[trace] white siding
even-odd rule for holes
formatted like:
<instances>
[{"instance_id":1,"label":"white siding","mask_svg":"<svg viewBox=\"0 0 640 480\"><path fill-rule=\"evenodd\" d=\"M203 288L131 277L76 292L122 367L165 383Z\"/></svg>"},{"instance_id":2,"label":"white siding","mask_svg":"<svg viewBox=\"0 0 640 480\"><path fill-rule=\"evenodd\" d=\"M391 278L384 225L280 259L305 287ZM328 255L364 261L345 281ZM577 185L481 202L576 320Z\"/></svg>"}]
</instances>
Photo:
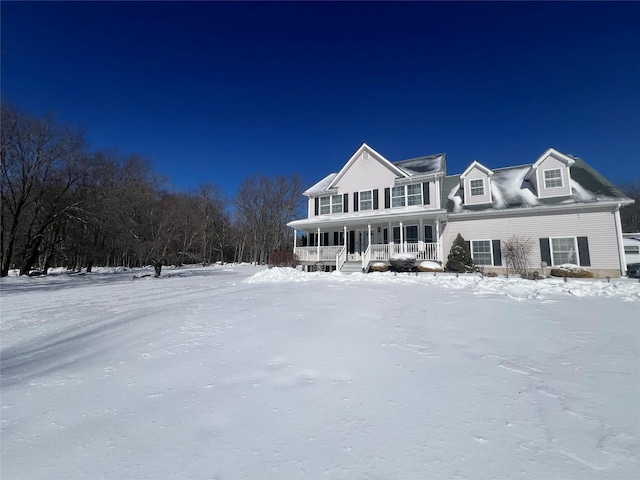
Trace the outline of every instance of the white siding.
<instances>
[{"instance_id":1,"label":"white siding","mask_svg":"<svg viewBox=\"0 0 640 480\"><path fill-rule=\"evenodd\" d=\"M474 205L491 203L490 180L488 175L478 168L474 166L464 178L464 201L465 205ZM484 185L484 195L480 196L471 196L471 180L476 180L478 179L483 179Z\"/></svg>"},{"instance_id":2,"label":"white siding","mask_svg":"<svg viewBox=\"0 0 640 480\"><path fill-rule=\"evenodd\" d=\"M336 185L340 193L350 193L350 204L352 201L352 194L363 190L380 189L380 194L382 194L385 187L393 186L396 175L389 169L364 150L360 155L343 175ZM353 211L351 204L349 211Z\"/></svg>"},{"instance_id":3,"label":"white siding","mask_svg":"<svg viewBox=\"0 0 640 480\"><path fill-rule=\"evenodd\" d=\"M311 218L315 216L315 199L312 197L308 199L308 218Z\"/></svg>"},{"instance_id":4,"label":"white siding","mask_svg":"<svg viewBox=\"0 0 640 480\"><path fill-rule=\"evenodd\" d=\"M565 163L551 156L549 156L538 165L536 173L536 185L538 196L541 198L546 198L563 196L567 196L571 194L571 191L569 177L569 170ZM545 170L552 170L555 169L560 169L562 174L563 186L547 189L545 188L544 173Z\"/></svg>"},{"instance_id":5,"label":"white siding","mask_svg":"<svg viewBox=\"0 0 640 480\"><path fill-rule=\"evenodd\" d=\"M514 235L530 238L533 242L531 264L532 268L538 268L541 261L539 239L551 237L575 237L584 236L588 237L588 241L591 265L588 269L606 269L619 270L620 266L614 216L614 212L598 212L563 214L553 214L546 212L546 214L530 215L519 217L501 217L478 219L462 219L451 217L443 232L443 244L445 259L449 252L452 244L459 232L465 240L486 239L493 239L505 241Z\"/></svg>"},{"instance_id":6,"label":"white siding","mask_svg":"<svg viewBox=\"0 0 640 480\"><path fill-rule=\"evenodd\" d=\"M426 207L434 209L438 209L440 206L440 202L437 194L439 190L439 186L437 186L435 181L429 182L429 203Z\"/></svg>"}]
</instances>

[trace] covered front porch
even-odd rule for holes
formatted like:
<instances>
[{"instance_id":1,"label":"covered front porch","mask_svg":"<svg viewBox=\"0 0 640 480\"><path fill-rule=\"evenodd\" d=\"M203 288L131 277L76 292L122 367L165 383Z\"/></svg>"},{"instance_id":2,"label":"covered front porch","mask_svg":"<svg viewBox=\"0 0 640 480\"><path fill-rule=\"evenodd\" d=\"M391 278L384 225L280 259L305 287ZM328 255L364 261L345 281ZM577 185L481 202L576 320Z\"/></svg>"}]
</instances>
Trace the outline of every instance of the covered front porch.
<instances>
[{"instance_id":1,"label":"covered front porch","mask_svg":"<svg viewBox=\"0 0 640 480\"><path fill-rule=\"evenodd\" d=\"M383 262L389 264L389 260L394 254L407 253L414 255L418 261L426 260L443 262L443 255L441 241L441 222L439 217L427 218L423 215L419 217L398 219L360 219L337 225L337 221L330 222L324 219L292 222L295 232L294 239L294 252L302 264L308 268L328 270L342 270L348 267L352 270L367 271L374 262ZM307 233L299 239L299 231Z\"/></svg>"}]
</instances>

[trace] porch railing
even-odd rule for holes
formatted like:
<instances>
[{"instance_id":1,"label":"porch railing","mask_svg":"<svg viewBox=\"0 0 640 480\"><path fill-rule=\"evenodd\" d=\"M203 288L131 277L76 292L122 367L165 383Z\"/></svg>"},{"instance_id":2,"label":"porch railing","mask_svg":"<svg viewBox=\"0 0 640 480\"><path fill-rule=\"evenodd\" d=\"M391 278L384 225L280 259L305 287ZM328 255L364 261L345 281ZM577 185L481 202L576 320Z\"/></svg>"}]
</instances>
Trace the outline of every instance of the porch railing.
<instances>
[{"instance_id":1,"label":"porch railing","mask_svg":"<svg viewBox=\"0 0 640 480\"><path fill-rule=\"evenodd\" d=\"M309 246L305 247L296 247L294 251L298 258L301 262L333 262L337 261L337 256L340 254L341 250L345 250L344 246ZM345 253L345 259L346 257L346 251Z\"/></svg>"},{"instance_id":2,"label":"porch railing","mask_svg":"<svg viewBox=\"0 0 640 480\"><path fill-rule=\"evenodd\" d=\"M336 256L336 270L340 270L346 261L347 257L347 250L346 246L343 246L340 251Z\"/></svg>"},{"instance_id":3,"label":"porch railing","mask_svg":"<svg viewBox=\"0 0 640 480\"><path fill-rule=\"evenodd\" d=\"M409 253L414 255L418 261L429 260L436 261L440 260L438 256L438 243L416 242L418 243L390 244L382 244L370 245L365 252L363 256L363 268L367 269L371 262L380 261L388 261L394 254L401 253Z\"/></svg>"},{"instance_id":4,"label":"porch railing","mask_svg":"<svg viewBox=\"0 0 640 480\"><path fill-rule=\"evenodd\" d=\"M416 242L418 243L390 244L371 244L362 255L362 264L365 269L369 266L371 262L380 261L388 261L395 253L410 253L414 255L418 261L427 260L431 260L436 261L441 260L438 256L438 243ZM301 262L335 262L337 270L342 268L347 258L347 250L345 246L319 246L296 247L295 252Z\"/></svg>"}]
</instances>

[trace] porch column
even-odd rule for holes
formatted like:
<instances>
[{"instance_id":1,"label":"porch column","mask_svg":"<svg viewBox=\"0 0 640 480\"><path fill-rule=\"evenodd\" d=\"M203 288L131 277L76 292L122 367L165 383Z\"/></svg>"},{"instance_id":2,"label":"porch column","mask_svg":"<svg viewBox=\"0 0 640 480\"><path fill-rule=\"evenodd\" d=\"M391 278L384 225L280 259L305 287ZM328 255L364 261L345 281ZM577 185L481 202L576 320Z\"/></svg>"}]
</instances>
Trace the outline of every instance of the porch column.
<instances>
[{"instance_id":1,"label":"porch column","mask_svg":"<svg viewBox=\"0 0 640 480\"><path fill-rule=\"evenodd\" d=\"M439 215L436 219L435 224L435 239L437 243L437 250L438 260L442 261L444 267L444 260L441 241L440 240L440 219Z\"/></svg>"},{"instance_id":2,"label":"porch column","mask_svg":"<svg viewBox=\"0 0 640 480\"><path fill-rule=\"evenodd\" d=\"M368 243L367 248L370 244L371 246L371 226L372 225L368 224Z\"/></svg>"},{"instance_id":3,"label":"porch column","mask_svg":"<svg viewBox=\"0 0 640 480\"><path fill-rule=\"evenodd\" d=\"M298 230L294 229L294 233L293 248L294 253L297 245L297 231Z\"/></svg>"},{"instance_id":4,"label":"porch column","mask_svg":"<svg viewBox=\"0 0 640 480\"><path fill-rule=\"evenodd\" d=\"M405 251L404 240L403 223L401 222L399 223L400 233L400 238L401 250L404 254Z\"/></svg>"},{"instance_id":5,"label":"porch column","mask_svg":"<svg viewBox=\"0 0 640 480\"><path fill-rule=\"evenodd\" d=\"M320 251L321 235L320 237L321 232L319 227L317 230L317 261L320 261Z\"/></svg>"},{"instance_id":6,"label":"porch column","mask_svg":"<svg viewBox=\"0 0 640 480\"><path fill-rule=\"evenodd\" d=\"M343 244L347 249L347 241L348 243L347 234L347 227L345 224L343 227L344 231L343 238Z\"/></svg>"},{"instance_id":7,"label":"porch column","mask_svg":"<svg viewBox=\"0 0 640 480\"><path fill-rule=\"evenodd\" d=\"M624 241L622 233L620 211L621 206L619 203L614 213L614 221L616 229L616 233L618 245L618 252L620 264L620 271L621 275L624 275L626 270L626 265L624 251Z\"/></svg>"}]
</instances>

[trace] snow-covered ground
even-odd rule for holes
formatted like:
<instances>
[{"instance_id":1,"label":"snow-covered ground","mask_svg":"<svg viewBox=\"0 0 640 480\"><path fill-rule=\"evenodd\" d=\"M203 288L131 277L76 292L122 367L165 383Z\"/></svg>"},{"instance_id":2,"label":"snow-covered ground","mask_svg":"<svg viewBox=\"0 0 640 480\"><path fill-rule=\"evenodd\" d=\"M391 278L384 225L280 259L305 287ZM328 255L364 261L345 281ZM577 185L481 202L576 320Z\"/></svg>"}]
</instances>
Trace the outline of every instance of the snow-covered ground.
<instances>
[{"instance_id":1,"label":"snow-covered ground","mask_svg":"<svg viewBox=\"0 0 640 480\"><path fill-rule=\"evenodd\" d=\"M640 475L640 286L637 280L523 280L447 274L350 274L304 273L290 269L263 269L244 265L163 270L163 278L133 278L141 272L101 270L91 274L54 273L44 278L3 278L1 285L1 479L8 479L544 479L637 479Z\"/></svg>"}]
</instances>

